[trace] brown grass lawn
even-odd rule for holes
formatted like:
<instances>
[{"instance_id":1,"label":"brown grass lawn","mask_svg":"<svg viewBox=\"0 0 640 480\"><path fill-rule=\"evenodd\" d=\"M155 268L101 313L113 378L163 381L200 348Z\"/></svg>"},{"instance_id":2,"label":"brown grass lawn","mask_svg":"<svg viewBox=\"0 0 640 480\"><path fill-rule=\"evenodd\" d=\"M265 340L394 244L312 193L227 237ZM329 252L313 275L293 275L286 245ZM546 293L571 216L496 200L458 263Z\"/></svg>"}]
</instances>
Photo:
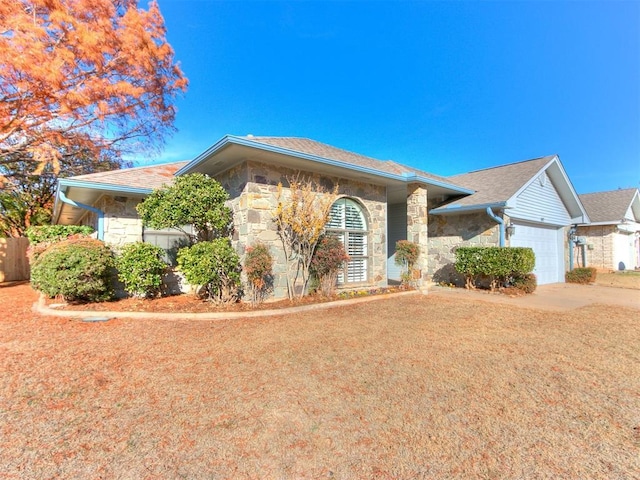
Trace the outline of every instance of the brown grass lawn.
<instances>
[{"instance_id":1,"label":"brown grass lawn","mask_svg":"<svg viewBox=\"0 0 640 480\"><path fill-rule=\"evenodd\" d=\"M35 297L24 284L0 290L0 478L208 478L338 478L342 479L441 478L532 478L621 479L640 478L640 312L596 306L560 314L426 296L400 297L305 314L246 320L185 322L114 320L102 324L33 316L29 307Z\"/></svg>"}]
</instances>

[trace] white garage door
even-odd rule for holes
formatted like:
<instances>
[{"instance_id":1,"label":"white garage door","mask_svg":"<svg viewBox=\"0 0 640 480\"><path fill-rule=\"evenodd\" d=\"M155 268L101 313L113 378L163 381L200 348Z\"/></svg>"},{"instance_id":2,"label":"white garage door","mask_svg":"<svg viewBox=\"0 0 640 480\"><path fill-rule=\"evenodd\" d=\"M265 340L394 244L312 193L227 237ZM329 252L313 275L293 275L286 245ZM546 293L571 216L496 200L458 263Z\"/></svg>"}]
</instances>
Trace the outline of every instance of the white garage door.
<instances>
[{"instance_id":1,"label":"white garage door","mask_svg":"<svg viewBox=\"0 0 640 480\"><path fill-rule=\"evenodd\" d=\"M510 241L511 246L532 248L535 254L535 263L534 274L536 275L538 284L544 284L562 282L564 281L564 267L562 247L562 229L530 224L525 224L514 222L515 227L515 232Z\"/></svg>"}]
</instances>

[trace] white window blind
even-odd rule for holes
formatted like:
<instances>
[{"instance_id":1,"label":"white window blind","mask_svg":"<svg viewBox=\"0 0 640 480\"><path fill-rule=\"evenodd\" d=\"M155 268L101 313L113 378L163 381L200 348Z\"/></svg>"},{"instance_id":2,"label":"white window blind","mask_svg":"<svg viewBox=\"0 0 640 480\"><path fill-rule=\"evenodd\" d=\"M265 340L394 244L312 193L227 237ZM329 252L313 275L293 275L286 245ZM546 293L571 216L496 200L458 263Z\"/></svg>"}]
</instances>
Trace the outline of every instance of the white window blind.
<instances>
[{"instance_id":1,"label":"white window blind","mask_svg":"<svg viewBox=\"0 0 640 480\"><path fill-rule=\"evenodd\" d=\"M327 231L341 240L350 259L345 268L338 276L338 284L366 282L368 278L368 236L366 220L361 206L353 200L346 198L341 198L333 204L331 210L331 217L327 225Z\"/></svg>"}]
</instances>

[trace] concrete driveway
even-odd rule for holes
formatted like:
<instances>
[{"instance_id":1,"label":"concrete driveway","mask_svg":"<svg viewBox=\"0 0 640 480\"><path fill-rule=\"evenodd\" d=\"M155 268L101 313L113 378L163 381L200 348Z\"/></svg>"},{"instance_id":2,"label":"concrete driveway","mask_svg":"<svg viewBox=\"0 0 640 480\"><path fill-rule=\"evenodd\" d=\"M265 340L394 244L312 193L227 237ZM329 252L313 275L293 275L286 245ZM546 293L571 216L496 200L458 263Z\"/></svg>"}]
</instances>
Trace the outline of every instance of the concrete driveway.
<instances>
[{"instance_id":1,"label":"concrete driveway","mask_svg":"<svg viewBox=\"0 0 640 480\"><path fill-rule=\"evenodd\" d=\"M475 299L479 301L486 301L544 310L563 311L571 310L594 304L600 304L630 308L640 310L640 290L627 289L593 285L581 285L565 283L557 283L539 286L533 294L516 297L512 297L499 293L493 293L483 290L467 290L460 288L454 288L435 286L429 288L429 294L441 296Z\"/></svg>"}]
</instances>

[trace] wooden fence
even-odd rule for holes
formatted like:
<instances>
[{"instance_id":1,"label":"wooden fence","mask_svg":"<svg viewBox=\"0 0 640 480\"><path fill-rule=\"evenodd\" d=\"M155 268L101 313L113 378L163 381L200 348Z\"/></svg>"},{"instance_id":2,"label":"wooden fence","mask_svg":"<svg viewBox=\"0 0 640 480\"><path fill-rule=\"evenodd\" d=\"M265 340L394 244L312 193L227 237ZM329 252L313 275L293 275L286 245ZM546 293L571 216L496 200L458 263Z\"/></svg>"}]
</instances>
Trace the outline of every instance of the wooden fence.
<instances>
[{"instance_id":1,"label":"wooden fence","mask_svg":"<svg viewBox=\"0 0 640 480\"><path fill-rule=\"evenodd\" d=\"M28 239L24 237L19 238L0 238L0 282L18 281L29 280L30 276L30 267L26 252L29 245Z\"/></svg>"}]
</instances>

